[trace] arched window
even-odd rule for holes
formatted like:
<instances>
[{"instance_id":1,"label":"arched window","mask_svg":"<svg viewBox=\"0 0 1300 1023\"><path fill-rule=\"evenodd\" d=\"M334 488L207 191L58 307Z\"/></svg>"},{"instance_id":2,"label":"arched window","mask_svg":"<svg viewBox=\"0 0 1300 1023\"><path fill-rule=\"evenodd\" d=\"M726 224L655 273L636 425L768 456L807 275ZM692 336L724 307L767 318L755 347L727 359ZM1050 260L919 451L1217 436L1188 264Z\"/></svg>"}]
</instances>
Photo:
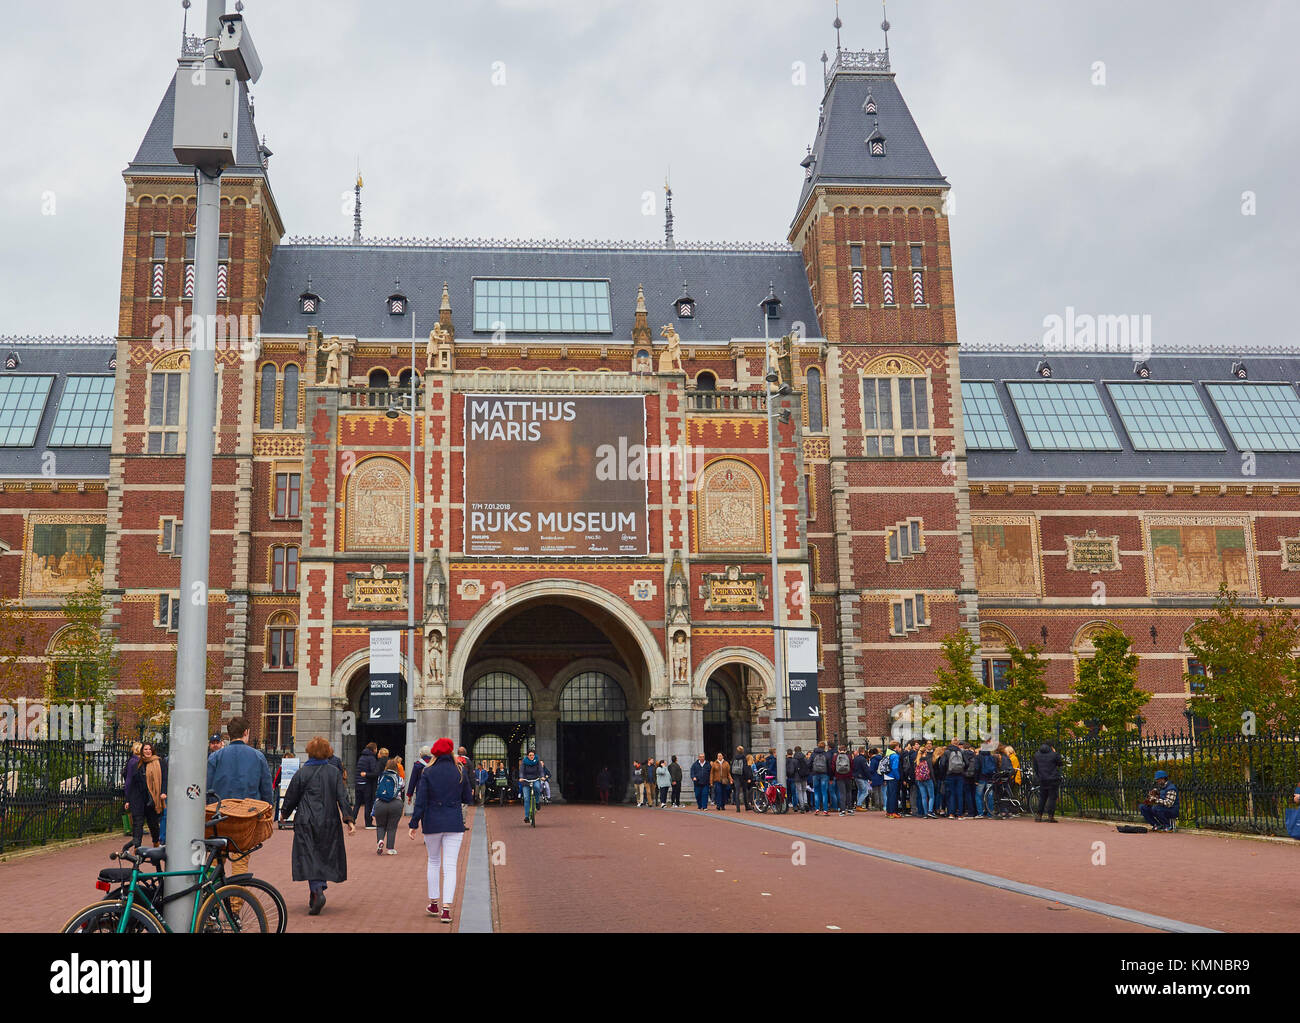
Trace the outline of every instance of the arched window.
<instances>
[{"instance_id":1,"label":"arched window","mask_svg":"<svg viewBox=\"0 0 1300 1023\"><path fill-rule=\"evenodd\" d=\"M259 428L269 430L275 427L276 410L275 406L276 384L276 366L268 363L262 367L259 400Z\"/></svg>"},{"instance_id":2,"label":"arched window","mask_svg":"<svg viewBox=\"0 0 1300 1023\"><path fill-rule=\"evenodd\" d=\"M390 387L389 375L384 368L375 368L370 371L368 378L368 386L371 391L369 403L372 406L384 406L388 405L389 395L380 392Z\"/></svg>"},{"instance_id":3,"label":"arched window","mask_svg":"<svg viewBox=\"0 0 1300 1023\"><path fill-rule=\"evenodd\" d=\"M272 547L272 592L295 592L298 587L298 560L299 548L295 545L277 545Z\"/></svg>"},{"instance_id":4,"label":"arched window","mask_svg":"<svg viewBox=\"0 0 1300 1023\"><path fill-rule=\"evenodd\" d=\"M65 627L56 634L48 648L52 671L52 688L50 699L56 701L70 701L91 698L97 694L98 666L95 659L101 644L99 633L94 627L83 622Z\"/></svg>"},{"instance_id":5,"label":"arched window","mask_svg":"<svg viewBox=\"0 0 1300 1023\"><path fill-rule=\"evenodd\" d=\"M695 384L697 392L717 392L717 378L711 371L703 371L696 376ZM717 399L710 394L699 394L699 407L703 409L710 409L715 408Z\"/></svg>"},{"instance_id":6,"label":"arched window","mask_svg":"<svg viewBox=\"0 0 1300 1023\"><path fill-rule=\"evenodd\" d=\"M518 677L506 672L489 672L475 681L466 701L465 720L469 722L532 722L532 699L528 689Z\"/></svg>"},{"instance_id":7,"label":"arched window","mask_svg":"<svg viewBox=\"0 0 1300 1023\"><path fill-rule=\"evenodd\" d=\"M281 424L283 429L297 429L298 423L299 371L297 366L291 364L286 366L284 370Z\"/></svg>"},{"instance_id":8,"label":"arched window","mask_svg":"<svg viewBox=\"0 0 1300 1023\"><path fill-rule=\"evenodd\" d=\"M488 734L480 737L474 743L472 751L472 759L475 763L497 761L505 761L508 756L507 746L503 739L496 735Z\"/></svg>"},{"instance_id":9,"label":"arched window","mask_svg":"<svg viewBox=\"0 0 1300 1023\"><path fill-rule=\"evenodd\" d=\"M807 422L809 433L824 433L824 425L822 383L820 370L816 368L810 368L806 375L806 396L808 412Z\"/></svg>"},{"instance_id":10,"label":"arched window","mask_svg":"<svg viewBox=\"0 0 1300 1023\"><path fill-rule=\"evenodd\" d=\"M287 612L277 612L269 619L268 626L265 667L269 669L293 669L296 665L296 621L293 615Z\"/></svg>"},{"instance_id":11,"label":"arched window","mask_svg":"<svg viewBox=\"0 0 1300 1023\"><path fill-rule=\"evenodd\" d=\"M626 699L622 689L615 679L604 672L582 672L570 680L560 695L559 706L561 721L573 722L627 721Z\"/></svg>"},{"instance_id":12,"label":"arched window","mask_svg":"<svg viewBox=\"0 0 1300 1023\"><path fill-rule=\"evenodd\" d=\"M706 703L703 709L703 723L723 724L729 721L730 713L730 702L724 687L711 679L706 685Z\"/></svg>"},{"instance_id":13,"label":"arched window","mask_svg":"<svg viewBox=\"0 0 1300 1023\"><path fill-rule=\"evenodd\" d=\"M409 393L411 386L411 368L402 369L398 379L398 387L403 390ZM415 382L417 390L422 386L422 379L417 371Z\"/></svg>"}]
</instances>

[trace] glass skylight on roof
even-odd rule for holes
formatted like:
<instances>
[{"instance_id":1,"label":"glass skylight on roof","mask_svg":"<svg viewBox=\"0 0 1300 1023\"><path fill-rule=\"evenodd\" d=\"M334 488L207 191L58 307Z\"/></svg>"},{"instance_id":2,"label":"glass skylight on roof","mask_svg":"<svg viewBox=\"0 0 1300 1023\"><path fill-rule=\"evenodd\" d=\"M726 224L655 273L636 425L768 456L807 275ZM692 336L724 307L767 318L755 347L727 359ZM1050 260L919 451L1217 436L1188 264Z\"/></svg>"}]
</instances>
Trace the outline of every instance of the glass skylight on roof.
<instances>
[{"instance_id":1,"label":"glass skylight on roof","mask_svg":"<svg viewBox=\"0 0 1300 1023\"><path fill-rule=\"evenodd\" d=\"M1007 386L1031 450L1120 450L1121 446L1095 385L1091 382L1069 382L1047 381L1020 382L1010 381Z\"/></svg>"},{"instance_id":2,"label":"glass skylight on roof","mask_svg":"<svg viewBox=\"0 0 1300 1023\"><path fill-rule=\"evenodd\" d=\"M1293 388L1286 384L1241 382L1237 383L1208 383L1206 387L1238 448L1243 451L1266 452L1300 451L1300 399Z\"/></svg>"},{"instance_id":3,"label":"glass skylight on roof","mask_svg":"<svg viewBox=\"0 0 1300 1023\"><path fill-rule=\"evenodd\" d=\"M69 376L66 380L49 440L50 446L109 446L111 442L114 392L114 377L107 375Z\"/></svg>"},{"instance_id":4,"label":"glass skylight on roof","mask_svg":"<svg viewBox=\"0 0 1300 1023\"><path fill-rule=\"evenodd\" d=\"M1148 451L1223 451L1224 447L1194 384L1173 382L1117 382L1106 384L1135 450Z\"/></svg>"},{"instance_id":5,"label":"glass skylight on roof","mask_svg":"<svg viewBox=\"0 0 1300 1023\"><path fill-rule=\"evenodd\" d=\"M1001 450L1015 450L1016 444L994 385L990 382L963 382L961 386L962 392L962 408L966 446L972 449Z\"/></svg>"},{"instance_id":6,"label":"glass skylight on roof","mask_svg":"<svg viewBox=\"0 0 1300 1023\"><path fill-rule=\"evenodd\" d=\"M539 333L612 333L612 328L608 280L475 279L473 285L474 331L493 331L500 329L510 332Z\"/></svg>"},{"instance_id":7,"label":"glass skylight on roof","mask_svg":"<svg viewBox=\"0 0 1300 1023\"><path fill-rule=\"evenodd\" d=\"M33 445L53 379L53 375L0 375L0 446L11 447Z\"/></svg>"}]
</instances>

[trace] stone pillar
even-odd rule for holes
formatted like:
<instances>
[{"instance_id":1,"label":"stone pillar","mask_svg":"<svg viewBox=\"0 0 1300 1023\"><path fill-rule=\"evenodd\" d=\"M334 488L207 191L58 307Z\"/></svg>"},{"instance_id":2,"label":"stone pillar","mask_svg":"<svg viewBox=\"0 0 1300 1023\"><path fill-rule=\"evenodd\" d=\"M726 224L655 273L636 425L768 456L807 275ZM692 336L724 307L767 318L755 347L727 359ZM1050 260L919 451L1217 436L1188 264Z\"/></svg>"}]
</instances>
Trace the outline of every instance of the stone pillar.
<instances>
[{"instance_id":1,"label":"stone pillar","mask_svg":"<svg viewBox=\"0 0 1300 1023\"><path fill-rule=\"evenodd\" d=\"M564 802L558 769L558 730L559 712L555 710L540 710L535 707L533 716L536 729L536 747L538 759L546 762L551 774L551 797L553 802L560 803Z\"/></svg>"}]
</instances>

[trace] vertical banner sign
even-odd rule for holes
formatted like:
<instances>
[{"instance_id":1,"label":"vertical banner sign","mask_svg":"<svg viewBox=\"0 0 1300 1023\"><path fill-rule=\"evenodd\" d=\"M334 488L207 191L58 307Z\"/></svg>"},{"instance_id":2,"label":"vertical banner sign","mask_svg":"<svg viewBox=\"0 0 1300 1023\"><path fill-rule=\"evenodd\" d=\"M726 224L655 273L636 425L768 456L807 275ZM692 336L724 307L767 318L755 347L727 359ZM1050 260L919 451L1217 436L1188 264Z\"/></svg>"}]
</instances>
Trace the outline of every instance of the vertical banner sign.
<instances>
[{"instance_id":1,"label":"vertical banner sign","mask_svg":"<svg viewBox=\"0 0 1300 1023\"><path fill-rule=\"evenodd\" d=\"M465 488L464 549L468 555L551 557L640 557L649 553L648 479L659 479L656 451L646 445L646 416L643 396L575 396L563 398L470 394L464 397Z\"/></svg>"},{"instance_id":2,"label":"vertical banner sign","mask_svg":"<svg viewBox=\"0 0 1300 1023\"><path fill-rule=\"evenodd\" d=\"M814 721L819 718L817 641L818 633L816 629L784 629L783 633L785 645L785 661L790 693L789 718L793 721L807 720Z\"/></svg>"},{"instance_id":3,"label":"vertical banner sign","mask_svg":"<svg viewBox=\"0 0 1300 1023\"><path fill-rule=\"evenodd\" d=\"M367 714L367 722L373 724L400 723L403 719L399 700L401 631L372 629L369 634L369 708Z\"/></svg>"}]
</instances>

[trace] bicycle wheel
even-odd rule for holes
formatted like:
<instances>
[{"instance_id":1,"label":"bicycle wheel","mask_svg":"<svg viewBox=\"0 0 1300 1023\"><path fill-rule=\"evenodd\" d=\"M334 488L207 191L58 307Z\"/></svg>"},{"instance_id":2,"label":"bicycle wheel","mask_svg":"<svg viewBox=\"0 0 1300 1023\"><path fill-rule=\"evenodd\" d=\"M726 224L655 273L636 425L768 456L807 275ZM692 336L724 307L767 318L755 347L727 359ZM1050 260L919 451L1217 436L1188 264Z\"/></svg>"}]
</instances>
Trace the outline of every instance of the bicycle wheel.
<instances>
[{"instance_id":1,"label":"bicycle wheel","mask_svg":"<svg viewBox=\"0 0 1300 1023\"><path fill-rule=\"evenodd\" d=\"M59 932L66 934L104 933L117 933L121 922L124 902L100 902L86 907L72 916ZM165 929L161 922L150 912L137 905L132 905L125 933L163 933Z\"/></svg>"},{"instance_id":2,"label":"bicycle wheel","mask_svg":"<svg viewBox=\"0 0 1300 1023\"><path fill-rule=\"evenodd\" d=\"M199 933L266 933L268 929L266 915L256 894L241 885L223 885L210 894L200 906L193 930Z\"/></svg>"},{"instance_id":3,"label":"bicycle wheel","mask_svg":"<svg viewBox=\"0 0 1300 1023\"><path fill-rule=\"evenodd\" d=\"M284 933L287 928L288 913L285 901L279 890L265 880L253 877L244 877L235 883L254 892L257 897L266 918L267 933Z\"/></svg>"}]
</instances>

